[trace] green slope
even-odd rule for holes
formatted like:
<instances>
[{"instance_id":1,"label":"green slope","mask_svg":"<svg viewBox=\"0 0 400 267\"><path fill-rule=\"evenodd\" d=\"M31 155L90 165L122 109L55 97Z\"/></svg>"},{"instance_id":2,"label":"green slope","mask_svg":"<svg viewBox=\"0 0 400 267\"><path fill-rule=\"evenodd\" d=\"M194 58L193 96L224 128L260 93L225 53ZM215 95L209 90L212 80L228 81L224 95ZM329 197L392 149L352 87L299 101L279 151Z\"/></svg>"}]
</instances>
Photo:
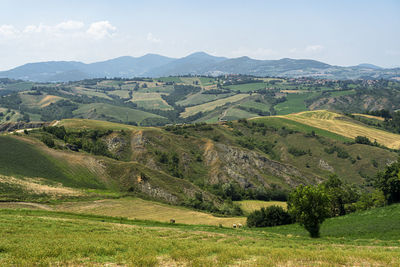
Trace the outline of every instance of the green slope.
<instances>
[{"instance_id":1,"label":"green slope","mask_svg":"<svg viewBox=\"0 0 400 267\"><path fill-rule=\"evenodd\" d=\"M101 103L96 103L92 104L87 104L81 105L78 109L73 111L74 116L78 117L87 118L92 118L101 119L102 116L107 117L111 117L118 121L124 122L125 123L130 122L134 122L139 123L145 119L150 118L162 118L161 116L139 110L107 104Z\"/></svg>"}]
</instances>

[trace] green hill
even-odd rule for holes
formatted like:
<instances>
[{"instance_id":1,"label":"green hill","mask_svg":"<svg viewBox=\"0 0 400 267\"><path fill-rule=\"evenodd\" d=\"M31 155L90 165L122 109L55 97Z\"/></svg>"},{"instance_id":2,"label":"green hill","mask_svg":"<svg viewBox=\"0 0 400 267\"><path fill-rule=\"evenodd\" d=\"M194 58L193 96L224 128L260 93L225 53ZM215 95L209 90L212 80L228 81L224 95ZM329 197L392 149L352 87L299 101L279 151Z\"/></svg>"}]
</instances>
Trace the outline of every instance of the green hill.
<instances>
[{"instance_id":1,"label":"green hill","mask_svg":"<svg viewBox=\"0 0 400 267\"><path fill-rule=\"evenodd\" d=\"M85 195L88 189L107 190L116 194L124 194L141 196L168 203L188 206L213 211L221 208L224 200L256 199L262 190L278 192L274 200L283 200L287 191L300 184L315 184L321 182L334 173L348 183L356 185L361 190L367 190L371 178L388 164L398 158L396 153L380 147L352 143L350 138L284 117L265 117L254 120L211 124L180 125L161 127L138 127L102 121L79 119L69 119L60 121L55 128L62 126L66 128L66 134L62 137L37 129L21 136L2 136L0 156L3 160L0 164L0 174L7 177L44 179L41 183L60 183L63 187L83 189ZM47 148L41 141L44 137L52 139L54 143L54 148ZM6 199L19 194L8 192L4 188L3 195ZM66 145L75 144L79 152L70 151ZM228 184L232 189L228 192L223 184ZM15 147L12 153L7 152Z\"/></svg>"}]
</instances>

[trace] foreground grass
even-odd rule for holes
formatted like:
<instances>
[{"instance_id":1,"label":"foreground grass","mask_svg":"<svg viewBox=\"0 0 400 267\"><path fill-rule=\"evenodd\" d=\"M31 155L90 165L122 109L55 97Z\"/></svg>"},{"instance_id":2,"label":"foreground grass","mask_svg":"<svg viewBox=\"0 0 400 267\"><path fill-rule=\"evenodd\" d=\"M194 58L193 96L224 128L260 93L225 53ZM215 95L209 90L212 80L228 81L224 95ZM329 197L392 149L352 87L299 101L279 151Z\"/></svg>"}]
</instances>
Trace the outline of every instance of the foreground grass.
<instances>
[{"instance_id":1,"label":"foreground grass","mask_svg":"<svg viewBox=\"0 0 400 267\"><path fill-rule=\"evenodd\" d=\"M274 266L278 265L303 266L341 266L345 265L358 266L400 266L400 225L395 223L390 226L392 230L388 235L382 234L389 224L399 220L400 214L400 205L328 220L322 230L323 237L319 239L310 239L302 228L295 225L262 229L233 229L204 226L173 225L146 221L132 221L121 218L42 211L14 210L0 210L0 266L20 265L28 266L35 265L86 265L115 264L137 266L173 265L218 266L234 265L251 266ZM379 233L375 237L371 238L363 232L369 230ZM353 223L361 218L361 222L352 230ZM364 228L370 224L371 228ZM347 234L354 231L354 235Z\"/></svg>"}]
</instances>

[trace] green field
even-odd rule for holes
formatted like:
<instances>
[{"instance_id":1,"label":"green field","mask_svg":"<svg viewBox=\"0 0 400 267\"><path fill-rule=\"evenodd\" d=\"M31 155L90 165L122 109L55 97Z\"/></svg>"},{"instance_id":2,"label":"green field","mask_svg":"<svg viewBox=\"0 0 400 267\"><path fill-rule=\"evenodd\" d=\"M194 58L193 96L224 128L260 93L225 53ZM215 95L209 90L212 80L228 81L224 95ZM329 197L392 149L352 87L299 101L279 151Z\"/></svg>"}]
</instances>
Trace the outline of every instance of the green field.
<instances>
[{"instance_id":1,"label":"green field","mask_svg":"<svg viewBox=\"0 0 400 267\"><path fill-rule=\"evenodd\" d=\"M233 85L225 86L228 88L235 91L239 91L243 93L245 92L256 91L254 90L264 89L268 84L261 82L259 83L249 83L245 84Z\"/></svg>"},{"instance_id":2,"label":"green field","mask_svg":"<svg viewBox=\"0 0 400 267\"><path fill-rule=\"evenodd\" d=\"M31 89L34 84L33 82L18 82L16 83L8 84L3 87L6 90L14 91L17 92L22 91L31 90Z\"/></svg>"},{"instance_id":3,"label":"green field","mask_svg":"<svg viewBox=\"0 0 400 267\"><path fill-rule=\"evenodd\" d=\"M248 108L252 108L267 112L269 112L271 106L268 104L261 102L251 101L247 101L242 103L241 102L240 106Z\"/></svg>"},{"instance_id":4,"label":"green field","mask_svg":"<svg viewBox=\"0 0 400 267\"><path fill-rule=\"evenodd\" d=\"M182 82L180 78L178 77L161 77L153 80L155 81L170 82L180 83Z\"/></svg>"},{"instance_id":5,"label":"green field","mask_svg":"<svg viewBox=\"0 0 400 267\"><path fill-rule=\"evenodd\" d=\"M4 151L0 154L0 174L11 176L17 176L38 177L61 180L66 178L60 169L55 166L53 162L35 147L31 145L12 137L4 136L0 136L0 151Z\"/></svg>"},{"instance_id":6,"label":"green field","mask_svg":"<svg viewBox=\"0 0 400 267\"><path fill-rule=\"evenodd\" d=\"M221 116L221 119L230 120L234 120L242 118L250 118L255 117L258 115L241 109L235 108L230 108L226 110L226 113L222 114L225 116Z\"/></svg>"},{"instance_id":7,"label":"green field","mask_svg":"<svg viewBox=\"0 0 400 267\"><path fill-rule=\"evenodd\" d=\"M85 161L83 157L78 157L82 162L74 162L66 160L68 155L59 155L60 157L53 156L38 147L13 137L4 136L0 136L0 174L7 176L13 176L19 178L47 178L46 183L56 182L71 187L104 188L103 184L97 180L96 175L90 170L86 166L82 165ZM2 190L3 196L9 197L17 191L9 190ZM8 187L3 178L0 188ZM22 196L13 196L17 199ZM12 186L9 182L8 186Z\"/></svg>"},{"instance_id":8,"label":"green field","mask_svg":"<svg viewBox=\"0 0 400 267\"><path fill-rule=\"evenodd\" d=\"M99 103L92 104L87 104L81 105L78 109L73 111L74 116L78 117L81 116L85 118L91 118L92 115L98 116L105 115L114 118L123 122L135 122L139 123L147 118L162 118L160 116L139 110L136 110L131 108L115 106L114 105Z\"/></svg>"},{"instance_id":9,"label":"green field","mask_svg":"<svg viewBox=\"0 0 400 267\"><path fill-rule=\"evenodd\" d=\"M321 232L322 237L318 239L310 239L304 229L296 225L259 229L233 229L210 226L192 226L177 224L173 225L146 221L129 220L119 217L110 217L41 211L17 210L0 210L0 265L5 266L61 265L112 265L155 266L159 265L222 266L232 265L239 266L389 266L398 266L400 262L400 224L400 205L394 205L389 207L353 214L338 218L328 219L322 226Z\"/></svg>"},{"instance_id":10,"label":"green field","mask_svg":"<svg viewBox=\"0 0 400 267\"><path fill-rule=\"evenodd\" d=\"M188 96L186 99L176 102L177 105L186 106L198 105L201 104L214 101L220 99L228 97L234 95L230 93L226 94L202 94L200 91L199 93L193 94Z\"/></svg>"},{"instance_id":11,"label":"green field","mask_svg":"<svg viewBox=\"0 0 400 267\"><path fill-rule=\"evenodd\" d=\"M209 111L214 109L217 107L222 106L228 103L234 103L239 101L249 96L248 94L239 94L225 98L220 99L210 102L195 106L189 107L188 106L182 114L181 112L181 117L186 117L194 115L199 112Z\"/></svg>"},{"instance_id":12,"label":"green field","mask_svg":"<svg viewBox=\"0 0 400 267\"><path fill-rule=\"evenodd\" d=\"M109 95L115 95L121 98L127 98L131 97L129 95L129 91L127 90L116 90L108 92Z\"/></svg>"},{"instance_id":13,"label":"green field","mask_svg":"<svg viewBox=\"0 0 400 267\"><path fill-rule=\"evenodd\" d=\"M286 98L287 98L287 101L280 103L275 106L274 107L277 112L278 115L284 115L288 114L295 113L307 110L306 103L305 105L305 100L309 98L318 95L314 93L300 93L298 94L288 94Z\"/></svg>"},{"instance_id":14,"label":"green field","mask_svg":"<svg viewBox=\"0 0 400 267\"><path fill-rule=\"evenodd\" d=\"M211 85L215 83L215 79L213 78L203 77L199 77L199 81L200 80L202 86L207 86Z\"/></svg>"},{"instance_id":15,"label":"green field","mask_svg":"<svg viewBox=\"0 0 400 267\"><path fill-rule=\"evenodd\" d=\"M141 107L148 109L154 109L169 110L173 109L165 100L161 98L162 93L149 93L135 92L132 94L132 98L130 101L137 104L140 108Z\"/></svg>"},{"instance_id":16,"label":"green field","mask_svg":"<svg viewBox=\"0 0 400 267\"><path fill-rule=\"evenodd\" d=\"M80 87L76 87L72 89L77 93L79 94L86 95L90 97L91 96L93 96L107 99L108 100L112 100L112 98L106 94L93 89L88 89Z\"/></svg>"}]
</instances>

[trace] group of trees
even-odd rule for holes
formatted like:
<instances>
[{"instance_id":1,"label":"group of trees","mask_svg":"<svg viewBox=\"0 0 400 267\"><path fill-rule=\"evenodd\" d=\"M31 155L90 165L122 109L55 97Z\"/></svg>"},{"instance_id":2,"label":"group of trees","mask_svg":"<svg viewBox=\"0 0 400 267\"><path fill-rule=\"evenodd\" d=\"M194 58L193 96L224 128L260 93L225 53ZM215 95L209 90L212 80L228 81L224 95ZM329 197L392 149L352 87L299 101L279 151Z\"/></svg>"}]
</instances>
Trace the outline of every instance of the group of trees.
<instances>
[{"instance_id":1,"label":"group of trees","mask_svg":"<svg viewBox=\"0 0 400 267\"><path fill-rule=\"evenodd\" d=\"M313 238L320 236L320 225L329 217L341 216L359 209L365 209L400 202L400 157L399 160L389 165L382 171L377 173L373 183L375 191L368 193L360 194L352 187L343 183L336 175L332 175L327 181L318 185L301 185L296 188L289 194L287 212L280 207L273 206L251 213L248 217L247 223L249 227L258 227L273 226L297 222L305 228Z\"/></svg>"},{"instance_id":2,"label":"group of trees","mask_svg":"<svg viewBox=\"0 0 400 267\"><path fill-rule=\"evenodd\" d=\"M48 126L42 128L43 132L44 132L41 137L41 141L49 147L56 147L56 143L55 140L63 141L67 145L71 147L72 146L77 150L81 149L89 153L97 155L101 155L109 157L113 157L109 151L107 146L101 138L112 133L112 130L103 131L99 130L70 131L67 132L63 126L58 127L56 126Z\"/></svg>"}]
</instances>

